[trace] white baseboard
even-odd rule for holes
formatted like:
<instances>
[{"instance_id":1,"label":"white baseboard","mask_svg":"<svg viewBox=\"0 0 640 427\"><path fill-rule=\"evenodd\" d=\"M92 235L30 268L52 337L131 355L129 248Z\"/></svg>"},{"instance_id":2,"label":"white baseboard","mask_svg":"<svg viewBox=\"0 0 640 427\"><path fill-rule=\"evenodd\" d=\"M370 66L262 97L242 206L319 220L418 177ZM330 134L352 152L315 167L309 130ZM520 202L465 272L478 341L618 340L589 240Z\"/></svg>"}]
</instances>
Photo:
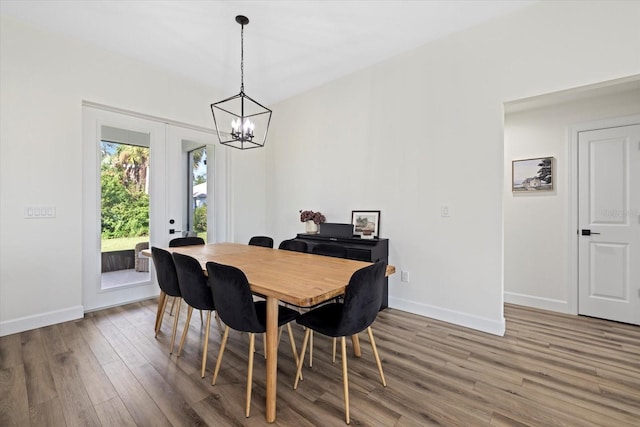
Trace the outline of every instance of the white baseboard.
<instances>
[{"instance_id":1,"label":"white baseboard","mask_svg":"<svg viewBox=\"0 0 640 427\"><path fill-rule=\"evenodd\" d=\"M557 300L510 292L504 292L504 299L505 303L509 303L519 305L540 309L558 312L568 314L570 314L570 309L568 301Z\"/></svg>"},{"instance_id":2,"label":"white baseboard","mask_svg":"<svg viewBox=\"0 0 640 427\"><path fill-rule=\"evenodd\" d=\"M79 319L84 317L84 312L82 304L64 309L18 318L0 322L0 337L33 329L73 320Z\"/></svg>"},{"instance_id":3,"label":"white baseboard","mask_svg":"<svg viewBox=\"0 0 640 427\"><path fill-rule=\"evenodd\" d=\"M389 297L389 306L392 308L435 319L496 335L503 336L505 332L505 319L495 320L446 309L438 307L398 298Z\"/></svg>"}]
</instances>

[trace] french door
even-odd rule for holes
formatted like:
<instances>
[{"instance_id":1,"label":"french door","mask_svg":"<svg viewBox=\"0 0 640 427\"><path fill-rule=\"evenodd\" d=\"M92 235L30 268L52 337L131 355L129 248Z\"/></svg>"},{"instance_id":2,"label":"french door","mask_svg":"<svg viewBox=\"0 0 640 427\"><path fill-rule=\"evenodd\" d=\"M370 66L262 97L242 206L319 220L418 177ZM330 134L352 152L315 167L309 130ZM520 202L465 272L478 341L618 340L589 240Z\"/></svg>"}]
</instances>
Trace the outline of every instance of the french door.
<instances>
[{"instance_id":1,"label":"french door","mask_svg":"<svg viewBox=\"0 0 640 427\"><path fill-rule=\"evenodd\" d=\"M166 183L166 189L170 202L167 207L167 211L169 239L183 235L187 233L200 235L206 241L214 241L215 210L214 197L208 197L214 193L215 179L219 168L216 164L216 159L221 153L214 151L214 134L176 126L167 126L168 151L167 166L173 173ZM207 215L194 222L194 214Z\"/></svg>"},{"instance_id":2,"label":"french door","mask_svg":"<svg viewBox=\"0 0 640 427\"><path fill-rule=\"evenodd\" d=\"M196 146L209 148L209 158L213 157L213 135L206 132L181 127L141 116L134 116L84 104L83 109L83 262L83 310L88 311L150 298L159 293L153 265L147 260L147 275L136 275L137 263L133 260L136 269L131 269L136 279L123 283L119 286L104 286L103 274L105 259L102 249L103 226L102 221L103 188L101 180L101 171L104 160L104 141L113 141L120 138L124 141L135 141L135 147L148 146L148 167L146 189L148 196L148 238L143 238L152 246L167 246L170 239L179 236L188 229L187 215L191 198L188 188L188 150ZM213 194L213 182L207 185ZM213 219L213 212L209 211L208 217ZM210 171L214 167L211 161Z\"/></svg>"}]
</instances>

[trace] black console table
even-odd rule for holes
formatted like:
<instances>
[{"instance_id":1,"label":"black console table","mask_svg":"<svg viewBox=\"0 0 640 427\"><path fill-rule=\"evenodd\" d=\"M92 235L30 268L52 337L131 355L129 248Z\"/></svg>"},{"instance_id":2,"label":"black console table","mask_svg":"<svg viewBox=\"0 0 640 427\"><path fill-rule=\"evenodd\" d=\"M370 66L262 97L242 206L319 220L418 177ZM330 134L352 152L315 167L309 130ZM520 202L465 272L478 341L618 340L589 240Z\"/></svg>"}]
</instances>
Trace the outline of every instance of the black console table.
<instances>
[{"instance_id":1,"label":"black console table","mask_svg":"<svg viewBox=\"0 0 640 427\"><path fill-rule=\"evenodd\" d=\"M342 246L347 250L347 258L350 259L369 262L376 262L383 259L388 265L388 239L384 238L373 239L347 238L323 236L315 234L307 234L301 233L296 236L295 240L300 240L306 242L308 246L308 252L311 252L314 246L323 243L330 243ZM382 310L388 306L388 278L385 276L384 284L383 299L380 309Z\"/></svg>"}]
</instances>

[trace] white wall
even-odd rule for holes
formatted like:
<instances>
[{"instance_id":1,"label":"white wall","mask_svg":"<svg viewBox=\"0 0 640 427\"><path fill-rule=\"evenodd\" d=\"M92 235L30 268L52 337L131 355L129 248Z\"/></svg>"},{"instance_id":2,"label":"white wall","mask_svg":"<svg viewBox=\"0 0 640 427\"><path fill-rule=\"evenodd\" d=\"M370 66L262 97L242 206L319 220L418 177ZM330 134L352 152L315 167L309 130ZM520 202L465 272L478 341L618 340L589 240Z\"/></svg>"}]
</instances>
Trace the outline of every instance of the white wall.
<instances>
[{"instance_id":1,"label":"white wall","mask_svg":"<svg viewBox=\"0 0 640 427\"><path fill-rule=\"evenodd\" d=\"M571 295L570 238L577 238L575 231L571 232L570 202L570 140L569 129L574 124L631 115L640 113L640 90L636 89L605 96L599 96L505 114L504 227L504 267L505 301L567 313L571 312L571 302L577 300L577 295ZM511 160L550 156L555 158L554 191L539 193L511 193Z\"/></svg>"},{"instance_id":2,"label":"white wall","mask_svg":"<svg viewBox=\"0 0 640 427\"><path fill-rule=\"evenodd\" d=\"M390 306L499 334L504 330L503 289L502 200L504 196L503 102L640 73L640 2L542 2L505 17L427 45L273 106L274 117L268 155L267 223L277 239L289 238L303 229L296 216L299 209L321 210L331 222L350 222L351 209L381 209L381 236L390 238L390 261L399 270L409 270L411 282L401 284L398 273L390 278ZM452 217L440 218L440 206L448 204Z\"/></svg>"},{"instance_id":3,"label":"white wall","mask_svg":"<svg viewBox=\"0 0 640 427\"><path fill-rule=\"evenodd\" d=\"M81 274L82 174L82 100L89 101L205 127L213 127L209 104L223 95L132 59L91 47L79 41L28 26L2 16L0 27L0 335L82 316ZM247 174L258 175L253 186L242 186L243 193L228 210L234 229L247 233L264 231L264 155L258 152L251 157L232 154L231 180L245 182ZM23 207L31 204L56 205L56 219L24 220ZM243 223L245 216L234 217L234 211L253 211L258 222Z\"/></svg>"}]
</instances>

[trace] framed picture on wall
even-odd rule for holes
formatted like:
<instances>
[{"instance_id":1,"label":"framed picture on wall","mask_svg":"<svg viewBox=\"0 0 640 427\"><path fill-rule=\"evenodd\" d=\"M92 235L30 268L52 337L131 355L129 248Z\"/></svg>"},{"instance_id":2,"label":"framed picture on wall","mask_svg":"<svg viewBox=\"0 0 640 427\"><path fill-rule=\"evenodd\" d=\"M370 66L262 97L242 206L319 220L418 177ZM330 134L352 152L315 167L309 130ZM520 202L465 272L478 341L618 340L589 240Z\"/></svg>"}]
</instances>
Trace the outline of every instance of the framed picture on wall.
<instances>
[{"instance_id":1,"label":"framed picture on wall","mask_svg":"<svg viewBox=\"0 0 640 427\"><path fill-rule=\"evenodd\" d=\"M529 159L517 160L512 160L512 192L522 192L549 191L553 190L554 172L554 157L542 157Z\"/></svg>"},{"instance_id":2,"label":"framed picture on wall","mask_svg":"<svg viewBox=\"0 0 640 427\"><path fill-rule=\"evenodd\" d=\"M363 238L375 238L379 237L380 215L380 211L359 210L357 211L352 211L352 223L354 227L354 234L359 235Z\"/></svg>"}]
</instances>

